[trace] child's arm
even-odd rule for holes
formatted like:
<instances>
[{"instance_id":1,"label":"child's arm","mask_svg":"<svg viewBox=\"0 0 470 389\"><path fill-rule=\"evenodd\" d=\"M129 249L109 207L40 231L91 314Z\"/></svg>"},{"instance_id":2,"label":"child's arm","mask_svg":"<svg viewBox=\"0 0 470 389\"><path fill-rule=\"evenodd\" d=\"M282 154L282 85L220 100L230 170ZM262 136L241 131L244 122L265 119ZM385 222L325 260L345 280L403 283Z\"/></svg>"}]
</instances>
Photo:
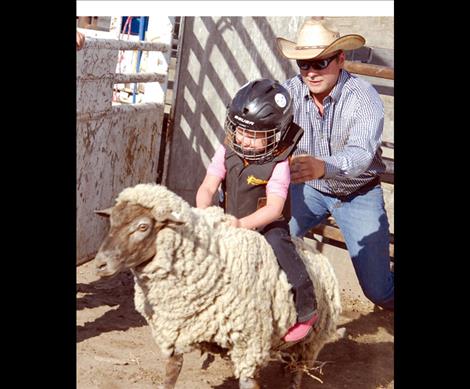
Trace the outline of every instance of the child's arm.
<instances>
[{"instance_id":1,"label":"child's arm","mask_svg":"<svg viewBox=\"0 0 470 389\"><path fill-rule=\"evenodd\" d=\"M261 208L249 215L236 221L235 226L243 228L252 229L264 226L276 220L281 216L285 201L286 199L276 194L271 194L267 193L267 202L265 206Z\"/></svg>"},{"instance_id":2,"label":"child's arm","mask_svg":"<svg viewBox=\"0 0 470 389\"><path fill-rule=\"evenodd\" d=\"M212 205L212 201L213 197L217 190L222 180L220 177L215 176L208 173L205 177L197 192L196 199L196 206L199 208L206 208Z\"/></svg>"},{"instance_id":3,"label":"child's arm","mask_svg":"<svg viewBox=\"0 0 470 389\"><path fill-rule=\"evenodd\" d=\"M206 208L212 205L212 200L214 195L218 189L220 184L226 175L225 162L225 149L223 145L220 145L216 151L208 167L206 175L196 194L196 206L199 208Z\"/></svg>"}]
</instances>

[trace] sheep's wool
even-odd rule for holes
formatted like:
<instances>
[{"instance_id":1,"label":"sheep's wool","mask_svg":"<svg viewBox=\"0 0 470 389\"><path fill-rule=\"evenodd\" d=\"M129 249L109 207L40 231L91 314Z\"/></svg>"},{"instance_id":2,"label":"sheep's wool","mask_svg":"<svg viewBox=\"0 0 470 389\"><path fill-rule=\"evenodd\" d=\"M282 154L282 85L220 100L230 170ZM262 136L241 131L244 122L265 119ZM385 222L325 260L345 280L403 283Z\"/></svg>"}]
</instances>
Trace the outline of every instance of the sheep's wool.
<instances>
[{"instance_id":1,"label":"sheep's wool","mask_svg":"<svg viewBox=\"0 0 470 389\"><path fill-rule=\"evenodd\" d=\"M117 198L117 203L127 202L149 208L158 221L168 220L168 225L158 233L156 241L157 253L153 260L141 268L133 270L136 282L135 293L135 307L147 320L152 330L153 337L163 353L169 356L175 351L179 353L188 352L195 348L202 342L213 342L227 349L234 366L234 374L237 378L253 377L256 369L268 362L270 354L287 330L296 320L296 312L286 275L279 267L272 249L262 235L254 231L229 226L231 215L225 215L220 207L210 207L204 210L191 207L187 202L163 186L152 184L140 184L134 187L123 190ZM315 358L325 342L334 334L340 310L339 292L336 278L327 258L301 240L293 239L312 277L317 298L319 317L319 332L313 334L305 341L293 347L305 356Z\"/></svg>"}]
</instances>

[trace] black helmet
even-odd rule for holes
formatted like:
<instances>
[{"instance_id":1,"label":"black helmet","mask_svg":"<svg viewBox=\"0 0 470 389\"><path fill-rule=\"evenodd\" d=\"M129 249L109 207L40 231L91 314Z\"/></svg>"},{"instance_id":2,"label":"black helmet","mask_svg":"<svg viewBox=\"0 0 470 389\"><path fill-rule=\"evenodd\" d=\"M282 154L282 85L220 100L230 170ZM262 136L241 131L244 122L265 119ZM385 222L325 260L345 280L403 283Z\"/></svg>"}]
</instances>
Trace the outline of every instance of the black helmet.
<instances>
[{"instance_id":1,"label":"black helmet","mask_svg":"<svg viewBox=\"0 0 470 389\"><path fill-rule=\"evenodd\" d=\"M260 162L270 160L279 143L285 135L286 131L293 119L291 98L288 91L275 80L267 79L257 79L242 86L236 94L228 107L224 128L227 135L227 144L236 154L245 159ZM244 138L247 130L252 132L250 139L254 137L263 139L263 148L248 149L237 143L237 126L239 136Z\"/></svg>"}]
</instances>

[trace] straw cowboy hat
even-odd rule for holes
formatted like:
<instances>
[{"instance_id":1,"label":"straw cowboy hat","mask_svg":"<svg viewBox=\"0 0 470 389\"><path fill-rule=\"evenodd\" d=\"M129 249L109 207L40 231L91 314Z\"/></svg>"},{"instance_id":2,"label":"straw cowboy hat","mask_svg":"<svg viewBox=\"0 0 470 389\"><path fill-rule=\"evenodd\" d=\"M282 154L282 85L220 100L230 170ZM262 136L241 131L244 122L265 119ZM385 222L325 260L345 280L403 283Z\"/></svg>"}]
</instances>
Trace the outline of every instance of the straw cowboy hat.
<instances>
[{"instance_id":1,"label":"straw cowboy hat","mask_svg":"<svg viewBox=\"0 0 470 389\"><path fill-rule=\"evenodd\" d=\"M297 42L293 42L280 37L276 38L279 51L285 57L289 59L313 59L317 57L322 57L339 50L352 50L360 48L365 44L365 40L361 35L353 34L345 35L341 37L338 32L329 29L325 26L323 21L311 18L306 20L300 29L297 38Z\"/></svg>"}]
</instances>

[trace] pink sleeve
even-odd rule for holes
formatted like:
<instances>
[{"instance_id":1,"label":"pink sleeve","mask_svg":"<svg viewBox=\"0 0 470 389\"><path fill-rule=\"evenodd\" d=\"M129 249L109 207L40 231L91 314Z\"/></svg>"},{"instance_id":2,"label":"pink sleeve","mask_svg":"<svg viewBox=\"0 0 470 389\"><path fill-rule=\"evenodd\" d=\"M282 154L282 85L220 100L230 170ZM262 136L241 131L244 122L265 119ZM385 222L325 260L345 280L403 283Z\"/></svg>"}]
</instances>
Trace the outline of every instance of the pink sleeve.
<instances>
[{"instance_id":1,"label":"pink sleeve","mask_svg":"<svg viewBox=\"0 0 470 389\"><path fill-rule=\"evenodd\" d=\"M216 151L207 169L207 174L215 176L224 179L226 174L225 161L225 147L221 144L218 149Z\"/></svg>"},{"instance_id":2,"label":"pink sleeve","mask_svg":"<svg viewBox=\"0 0 470 389\"><path fill-rule=\"evenodd\" d=\"M288 158L284 161L277 163L269 180L266 189L266 194L275 194L285 199L287 198L288 191L290 182L290 171Z\"/></svg>"}]
</instances>

